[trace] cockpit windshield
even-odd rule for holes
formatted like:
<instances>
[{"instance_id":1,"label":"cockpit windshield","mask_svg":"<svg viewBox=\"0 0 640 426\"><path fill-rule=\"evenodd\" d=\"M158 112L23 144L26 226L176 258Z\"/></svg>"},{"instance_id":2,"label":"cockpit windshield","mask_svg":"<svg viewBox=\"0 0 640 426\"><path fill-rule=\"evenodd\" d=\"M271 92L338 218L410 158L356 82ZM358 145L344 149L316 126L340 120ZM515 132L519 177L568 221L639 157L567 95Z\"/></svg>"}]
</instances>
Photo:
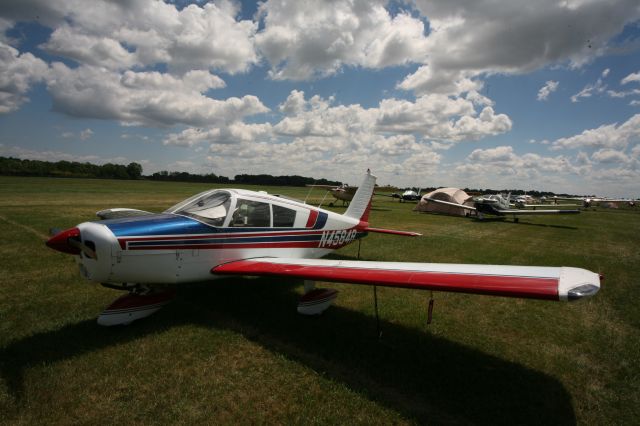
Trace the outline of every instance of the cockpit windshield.
<instances>
[{"instance_id":1,"label":"cockpit windshield","mask_svg":"<svg viewBox=\"0 0 640 426\"><path fill-rule=\"evenodd\" d=\"M222 226L228 213L231 202L231 196L229 192L225 191L212 191L196 196L168 210L168 212L192 217L211 225L216 226Z\"/></svg>"}]
</instances>

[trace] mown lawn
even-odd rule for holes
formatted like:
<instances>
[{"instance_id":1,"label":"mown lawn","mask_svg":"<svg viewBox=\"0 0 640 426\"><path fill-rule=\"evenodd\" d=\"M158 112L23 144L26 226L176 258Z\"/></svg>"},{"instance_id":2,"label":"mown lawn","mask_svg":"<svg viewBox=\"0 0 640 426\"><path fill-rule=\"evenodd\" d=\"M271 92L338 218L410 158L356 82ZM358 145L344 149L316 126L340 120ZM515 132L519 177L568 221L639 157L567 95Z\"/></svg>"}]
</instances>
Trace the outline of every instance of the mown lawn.
<instances>
[{"instance_id":1,"label":"mown lawn","mask_svg":"<svg viewBox=\"0 0 640 426\"><path fill-rule=\"evenodd\" d=\"M509 220L480 221L412 212L413 205L377 196L371 216L371 225L422 232L420 239L371 234L362 242L361 257L368 260L572 266L588 268L606 275L601 292L590 300L570 304L436 293L433 324L426 324L429 293L412 290L378 288L382 340L377 339L371 286L325 284L341 291L335 305L319 318L300 317L294 310L302 287L292 280L232 279L181 287L175 301L153 316L127 327L101 328L94 323L98 313L121 293L81 280L72 258L44 247L49 227L65 228L94 218L95 211L109 207L131 207L157 212L211 185L155 182L0 177L0 266L0 424L117 423L138 424L159 423L255 423L380 424L396 423L585 424L635 424L640 416L640 285L640 209L591 209L575 216L527 217L516 224ZM308 188L258 188L305 199ZM353 260L358 250L354 244L332 255ZM315 189L310 198L317 203L325 194Z\"/></svg>"}]
</instances>

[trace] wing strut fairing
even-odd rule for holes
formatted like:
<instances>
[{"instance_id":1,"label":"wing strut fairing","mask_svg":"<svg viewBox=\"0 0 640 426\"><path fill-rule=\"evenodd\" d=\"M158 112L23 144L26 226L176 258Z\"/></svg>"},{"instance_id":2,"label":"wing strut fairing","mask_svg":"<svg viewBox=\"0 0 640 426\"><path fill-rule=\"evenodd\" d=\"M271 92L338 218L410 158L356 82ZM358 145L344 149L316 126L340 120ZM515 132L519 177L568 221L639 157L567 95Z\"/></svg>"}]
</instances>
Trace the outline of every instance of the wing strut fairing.
<instances>
[{"instance_id":1,"label":"wing strut fairing","mask_svg":"<svg viewBox=\"0 0 640 426\"><path fill-rule=\"evenodd\" d=\"M282 276L312 280L442 291L549 300L573 300L594 295L600 289L600 279L597 274L583 269L566 267L545 267L416 263L356 261L347 261L323 259L267 258L256 258L231 262L214 267L211 272L218 275Z\"/></svg>"}]
</instances>

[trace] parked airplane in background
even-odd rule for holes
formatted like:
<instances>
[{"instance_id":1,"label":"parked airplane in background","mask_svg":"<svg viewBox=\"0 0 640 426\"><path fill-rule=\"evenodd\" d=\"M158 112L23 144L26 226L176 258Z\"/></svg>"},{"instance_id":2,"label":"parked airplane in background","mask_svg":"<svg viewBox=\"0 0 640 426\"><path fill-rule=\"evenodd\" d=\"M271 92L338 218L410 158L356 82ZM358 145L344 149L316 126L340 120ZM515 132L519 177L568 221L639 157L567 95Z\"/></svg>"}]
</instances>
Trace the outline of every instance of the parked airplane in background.
<instances>
[{"instance_id":1,"label":"parked airplane in background","mask_svg":"<svg viewBox=\"0 0 640 426\"><path fill-rule=\"evenodd\" d=\"M419 188L417 192L412 189L407 189L401 194L395 193L391 194L392 199L393 198L398 198L400 202L409 201L418 201L422 198L420 194L421 190Z\"/></svg>"},{"instance_id":2,"label":"parked airplane in background","mask_svg":"<svg viewBox=\"0 0 640 426\"><path fill-rule=\"evenodd\" d=\"M513 216L515 222L519 222L517 216L526 215L564 214L579 214L580 210L565 210L561 209L549 210L541 210L515 209L511 208L509 201L510 197L503 197L497 194L492 194L474 198L474 207L462 204L454 203L436 199L430 197L426 199L432 202L450 205L476 212L478 218L483 219L485 214L499 216Z\"/></svg>"},{"instance_id":3,"label":"parked airplane in background","mask_svg":"<svg viewBox=\"0 0 640 426\"><path fill-rule=\"evenodd\" d=\"M586 208L598 205L612 204L616 205L625 204L632 207L636 205L639 200L627 199L600 198L598 197L585 197L580 199Z\"/></svg>"},{"instance_id":4,"label":"parked airplane in background","mask_svg":"<svg viewBox=\"0 0 640 426\"><path fill-rule=\"evenodd\" d=\"M573 300L594 295L600 288L599 274L578 268L385 262L317 259L373 232L410 236L419 234L370 227L368 222L375 177L368 172L344 215L262 192L234 189L215 189L198 194L158 214L129 209L112 209L99 212L100 216L112 219L83 223L54 235L46 244L56 250L74 255L82 275L90 281L129 292L110 305L97 319L100 325L126 324L154 313L173 297L170 285L206 281L230 275L275 276L305 279L305 293L298 303L298 313L311 315L319 314L329 307L338 294L336 290L315 288L315 280L396 287L551 300Z\"/></svg>"},{"instance_id":5,"label":"parked airplane in background","mask_svg":"<svg viewBox=\"0 0 640 426\"><path fill-rule=\"evenodd\" d=\"M307 187L327 189L332 195L336 200L341 200L344 205L349 203L353 198L358 188L354 187L344 184L339 186L331 185L306 185ZM324 197L322 203L324 201Z\"/></svg>"}]
</instances>

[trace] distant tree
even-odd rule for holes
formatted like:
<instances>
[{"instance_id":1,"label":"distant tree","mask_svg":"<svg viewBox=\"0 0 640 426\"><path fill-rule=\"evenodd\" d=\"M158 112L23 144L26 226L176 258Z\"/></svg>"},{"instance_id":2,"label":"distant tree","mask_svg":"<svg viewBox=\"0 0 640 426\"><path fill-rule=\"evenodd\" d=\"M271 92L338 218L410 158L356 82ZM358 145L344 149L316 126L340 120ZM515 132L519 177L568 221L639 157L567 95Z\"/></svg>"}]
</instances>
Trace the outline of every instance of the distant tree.
<instances>
[{"instance_id":1,"label":"distant tree","mask_svg":"<svg viewBox=\"0 0 640 426\"><path fill-rule=\"evenodd\" d=\"M143 170L142 166L139 163L133 162L129 164L128 164L126 168L129 178L134 179L140 179L142 175Z\"/></svg>"}]
</instances>

